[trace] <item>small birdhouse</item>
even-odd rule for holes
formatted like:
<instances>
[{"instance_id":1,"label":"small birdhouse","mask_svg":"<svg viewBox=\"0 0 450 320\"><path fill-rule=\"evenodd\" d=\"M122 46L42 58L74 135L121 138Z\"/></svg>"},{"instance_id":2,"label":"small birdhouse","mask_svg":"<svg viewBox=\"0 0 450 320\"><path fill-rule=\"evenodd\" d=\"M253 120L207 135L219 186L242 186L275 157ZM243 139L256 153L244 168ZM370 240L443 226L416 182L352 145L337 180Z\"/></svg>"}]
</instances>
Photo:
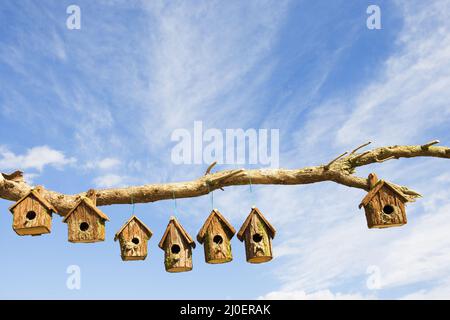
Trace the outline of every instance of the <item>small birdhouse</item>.
<instances>
[{"instance_id":1,"label":"small birdhouse","mask_svg":"<svg viewBox=\"0 0 450 320\"><path fill-rule=\"evenodd\" d=\"M199 243L204 245L205 261L212 264L225 263L231 261L232 259L231 243L230 242L235 233L235 230L216 208L214 209L209 216L202 227L197 236L197 239Z\"/></svg>"},{"instance_id":2,"label":"small birdhouse","mask_svg":"<svg viewBox=\"0 0 450 320\"><path fill-rule=\"evenodd\" d=\"M153 233L140 219L133 215L122 227L115 235L114 241L119 240L122 260L126 261L131 260L144 260L147 255L147 244Z\"/></svg>"},{"instance_id":3,"label":"small birdhouse","mask_svg":"<svg viewBox=\"0 0 450 320\"><path fill-rule=\"evenodd\" d=\"M33 189L20 199L8 209L13 213L13 230L19 235L28 235L37 236L42 234L51 233L52 213L56 211L52 205L41 196L41 188L39 187Z\"/></svg>"},{"instance_id":4,"label":"small birdhouse","mask_svg":"<svg viewBox=\"0 0 450 320\"><path fill-rule=\"evenodd\" d=\"M273 258L271 239L274 238L276 231L263 215L256 207L253 207L249 215L241 227L237 235L238 239L241 241L245 241L246 254L247 262L252 263L261 263L269 261Z\"/></svg>"},{"instance_id":5,"label":"small birdhouse","mask_svg":"<svg viewBox=\"0 0 450 320\"><path fill-rule=\"evenodd\" d=\"M73 209L64 217L63 222L68 224L68 241L75 243L88 243L104 241L105 237L105 221L109 221L109 217L96 207L96 198L95 193L88 192L87 197L81 197Z\"/></svg>"},{"instance_id":6,"label":"small birdhouse","mask_svg":"<svg viewBox=\"0 0 450 320\"><path fill-rule=\"evenodd\" d=\"M383 228L399 226L403 225L407 223L405 204L408 200L395 186L383 180L378 180L375 174L369 174L369 180L370 190L364 198L358 208L364 207L368 228Z\"/></svg>"},{"instance_id":7,"label":"small birdhouse","mask_svg":"<svg viewBox=\"0 0 450 320\"><path fill-rule=\"evenodd\" d=\"M175 217L171 217L169 223L159 244L159 247L165 251L165 269L169 272L183 272L192 270L192 249L195 248L195 243L190 236L178 222Z\"/></svg>"}]
</instances>

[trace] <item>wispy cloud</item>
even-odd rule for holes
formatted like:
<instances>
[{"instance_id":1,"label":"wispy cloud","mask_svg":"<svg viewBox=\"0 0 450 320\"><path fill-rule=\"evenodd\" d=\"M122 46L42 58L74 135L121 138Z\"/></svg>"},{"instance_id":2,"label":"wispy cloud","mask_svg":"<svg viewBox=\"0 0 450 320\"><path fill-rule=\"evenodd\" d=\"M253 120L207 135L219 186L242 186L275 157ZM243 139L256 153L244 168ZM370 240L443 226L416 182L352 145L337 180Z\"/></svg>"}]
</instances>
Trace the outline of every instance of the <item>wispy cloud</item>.
<instances>
[{"instance_id":1,"label":"wispy cloud","mask_svg":"<svg viewBox=\"0 0 450 320\"><path fill-rule=\"evenodd\" d=\"M43 170L45 166L51 166L60 169L67 165L75 163L76 159L71 157L67 158L61 151L55 150L47 146L39 146L28 149L25 154L22 155L14 153L4 146L0 146L0 169L35 169L39 171Z\"/></svg>"},{"instance_id":2,"label":"wispy cloud","mask_svg":"<svg viewBox=\"0 0 450 320\"><path fill-rule=\"evenodd\" d=\"M446 214L450 208L449 195L442 190L442 183L448 181L445 176L429 171L430 164L422 159L422 163L385 163L383 168L377 167L377 172L389 179L399 179L412 184L426 194L425 199L407 207L411 217L406 227L386 230L367 230L364 214L356 209L358 201L363 196L362 192L323 185L317 188L310 186L302 192L302 201L293 201L298 206L298 210L283 210L285 214L297 223L297 230L282 224L280 234L288 234L276 242L275 250L283 261L277 274L282 282L282 287L267 296L301 298L315 292L347 292L350 282L352 288L350 296L366 297L377 296L396 298L403 297L390 293L391 289L423 284L428 288L406 297L436 296L448 293L445 277L450 271L450 261L445 253L450 249L446 230L450 227ZM444 135L439 138L450 138L446 129L450 120L450 112L447 106L450 97L446 88L450 87L450 59L450 35L449 2L437 1L427 5L416 2L399 3L404 19L404 25L398 35L397 49L376 73L375 79L354 96L330 97L309 114L305 125L293 135L298 137L294 152L304 154L306 161L317 161L317 157L330 156L344 148L348 148L370 140L384 145L428 141L437 131ZM381 269L382 290L368 292L366 268L373 264ZM279 194L277 200L281 203L290 203L292 195ZM422 181L434 180L434 187ZM367 168L359 171L366 172L374 168Z\"/></svg>"}]
</instances>

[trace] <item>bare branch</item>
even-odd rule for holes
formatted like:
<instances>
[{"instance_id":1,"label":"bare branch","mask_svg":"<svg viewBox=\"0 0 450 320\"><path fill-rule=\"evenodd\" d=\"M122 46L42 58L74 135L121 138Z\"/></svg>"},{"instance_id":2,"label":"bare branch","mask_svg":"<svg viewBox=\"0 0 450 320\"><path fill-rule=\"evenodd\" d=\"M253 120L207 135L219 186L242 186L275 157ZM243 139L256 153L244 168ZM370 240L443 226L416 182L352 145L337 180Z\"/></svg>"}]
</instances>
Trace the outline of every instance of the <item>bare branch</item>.
<instances>
[{"instance_id":1,"label":"bare branch","mask_svg":"<svg viewBox=\"0 0 450 320\"><path fill-rule=\"evenodd\" d=\"M329 163L324 166L325 171L326 170L329 170L330 166L337 161L349 153L347 152L345 152L343 153L334 159L329 162Z\"/></svg>"},{"instance_id":2,"label":"bare branch","mask_svg":"<svg viewBox=\"0 0 450 320\"><path fill-rule=\"evenodd\" d=\"M421 148L425 150L429 148L431 146L437 144L441 143L440 142L439 140L435 140L431 141L423 145L421 145Z\"/></svg>"},{"instance_id":3,"label":"bare branch","mask_svg":"<svg viewBox=\"0 0 450 320\"><path fill-rule=\"evenodd\" d=\"M212 169L217 163L217 161L215 161L209 165L205 173L205 175L211 174L210 173Z\"/></svg>"},{"instance_id":4,"label":"bare branch","mask_svg":"<svg viewBox=\"0 0 450 320\"><path fill-rule=\"evenodd\" d=\"M394 159L399 159L395 156L390 156L392 157L388 157L384 159L377 159L376 162L378 163L382 163L386 161Z\"/></svg>"},{"instance_id":5,"label":"bare branch","mask_svg":"<svg viewBox=\"0 0 450 320\"><path fill-rule=\"evenodd\" d=\"M370 143L371 145L371 141L368 142L359 146L353 150L350 154L351 155L355 154L357 151L369 145Z\"/></svg>"},{"instance_id":6,"label":"bare branch","mask_svg":"<svg viewBox=\"0 0 450 320\"><path fill-rule=\"evenodd\" d=\"M375 163L380 163L393 159L419 157L432 157L450 159L450 148L434 146L436 140L424 145L410 146L399 146L381 147L357 154L359 150L367 144L361 146L355 149L346 158L347 152L342 154L325 165L316 166L297 169L258 169L250 170L240 169L221 171L211 173L213 164L209 167L206 174L195 180L183 182L159 184L150 184L125 188L101 189L95 191L98 206L118 204L129 204L132 195L134 203L145 203L176 198L183 198L196 197L208 194L208 192L227 187L252 184L282 185L293 185L308 184L326 181L332 181L350 187L369 190L368 180L353 175L354 170L359 167ZM0 197L7 200L16 201L30 191L31 187L23 180L21 171L10 174L0 174ZM87 196L86 191L73 195L68 195L48 190L42 189L41 195L55 207L60 215L67 214L80 196ZM395 185L411 201L421 196L415 191L403 186Z\"/></svg>"}]
</instances>

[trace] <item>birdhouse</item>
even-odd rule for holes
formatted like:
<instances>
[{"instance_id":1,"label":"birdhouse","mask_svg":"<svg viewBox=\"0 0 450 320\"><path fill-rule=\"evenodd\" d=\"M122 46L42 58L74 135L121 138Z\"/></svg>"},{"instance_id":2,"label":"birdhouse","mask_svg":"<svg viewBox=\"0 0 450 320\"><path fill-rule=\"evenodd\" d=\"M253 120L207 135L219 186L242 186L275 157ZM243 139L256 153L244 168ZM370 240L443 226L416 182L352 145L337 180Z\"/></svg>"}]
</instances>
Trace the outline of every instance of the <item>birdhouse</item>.
<instances>
[{"instance_id":1,"label":"birdhouse","mask_svg":"<svg viewBox=\"0 0 450 320\"><path fill-rule=\"evenodd\" d=\"M215 210L214 208L202 227L197 236L197 239L199 243L204 245L205 261L212 264L225 263L231 261L232 259L231 243L230 242L235 233L235 230L216 208Z\"/></svg>"},{"instance_id":2,"label":"birdhouse","mask_svg":"<svg viewBox=\"0 0 450 320\"><path fill-rule=\"evenodd\" d=\"M126 261L131 260L144 260L147 255L147 244L153 233L140 219L133 215L121 228L115 235L114 241L119 240L122 260Z\"/></svg>"},{"instance_id":3,"label":"birdhouse","mask_svg":"<svg viewBox=\"0 0 450 320\"><path fill-rule=\"evenodd\" d=\"M190 236L178 222L175 217L171 217L169 223L159 244L159 247L165 251L165 268L167 272L183 272L192 270L192 249L195 248L195 243Z\"/></svg>"},{"instance_id":4,"label":"birdhouse","mask_svg":"<svg viewBox=\"0 0 450 320\"><path fill-rule=\"evenodd\" d=\"M364 207L368 228L383 228L399 226L403 225L407 223L405 204L408 200L395 186L383 180L378 180L375 174L369 174L369 182L370 190L364 198L358 208Z\"/></svg>"},{"instance_id":5,"label":"birdhouse","mask_svg":"<svg viewBox=\"0 0 450 320\"><path fill-rule=\"evenodd\" d=\"M256 207L253 207L249 215L241 227L237 235L238 239L241 241L245 240L246 256L247 262L252 263L261 263L269 261L273 258L271 239L274 238L276 231L263 215Z\"/></svg>"},{"instance_id":6,"label":"birdhouse","mask_svg":"<svg viewBox=\"0 0 450 320\"><path fill-rule=\"evenodd\" d=\"M52 205L41 196L41 188L39 187L33 189L20 199L8 209L13 213L13 230L19 235L28 235L37 236L42 234L51 233L52 213L56 211Z\"/></svg>"},{"instance_id":7,"label":"birdhouse","mask_svg":"<svg viewBox=\"0 0 450 320\"><path fill-rule=\"evenodd\" d=\"M96 207L96 198L95 193L88 193L87 197L81 197L73 209L64 217L63 222L68 224L68 241L76 243L88 243L104 241L105 237L105 221L109 221L109 217Z\"/></svg>"}]
</instances>

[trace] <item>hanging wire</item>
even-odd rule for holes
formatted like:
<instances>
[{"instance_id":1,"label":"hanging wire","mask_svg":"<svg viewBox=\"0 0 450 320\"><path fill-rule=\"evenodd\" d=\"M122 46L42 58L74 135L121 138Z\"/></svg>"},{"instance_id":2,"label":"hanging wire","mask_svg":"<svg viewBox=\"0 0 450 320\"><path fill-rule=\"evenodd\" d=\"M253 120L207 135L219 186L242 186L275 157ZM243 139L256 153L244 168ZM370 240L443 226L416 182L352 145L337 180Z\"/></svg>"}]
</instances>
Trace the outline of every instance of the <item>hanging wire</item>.
<instances>
[{"instance_id":1,"label":"hanging wire","mask_svg":"<svg viewBox=\"0 0 450 320\"><path fill-rule=\"evenodd\" d=\"M208 191L211 195L211 210L214 210L214 195L213 191L210 190L209 182L208 184L207 182Z\"/></svg>"},{"instance_id":2,"label":"hanging wire","mask_svg":"<svg viewBox=\"0 0 450 320\"><path fill-rule=\"evenodd\" d=\"M249 177L248 175L249 179L249 189L251 197L251 202L253 202L252 206L255 206L255 194L253 193L252 182L250 175Z\"/></svg>"},{"instance_id":3,"label":"hanging wire","mask_svg":"<svg viewBox=\"0 0 450 320\"><path fill-rule=\"evenodd\" d=\"M173 192L174 207L174 211L176 215L178 215L177 204L174 191Z\"/></svg>"},{"instance_id":4,"label":"hanging wire","mask_svg":"<svg viewBox=\"0 0 450 320\"><path fill-rule=\"evenodd\" d=\"M135 206L133 194L133 190L131 190L131 197L132 211L132 215L136 214L135 213Z\"/></svg>"}]
</instances>

